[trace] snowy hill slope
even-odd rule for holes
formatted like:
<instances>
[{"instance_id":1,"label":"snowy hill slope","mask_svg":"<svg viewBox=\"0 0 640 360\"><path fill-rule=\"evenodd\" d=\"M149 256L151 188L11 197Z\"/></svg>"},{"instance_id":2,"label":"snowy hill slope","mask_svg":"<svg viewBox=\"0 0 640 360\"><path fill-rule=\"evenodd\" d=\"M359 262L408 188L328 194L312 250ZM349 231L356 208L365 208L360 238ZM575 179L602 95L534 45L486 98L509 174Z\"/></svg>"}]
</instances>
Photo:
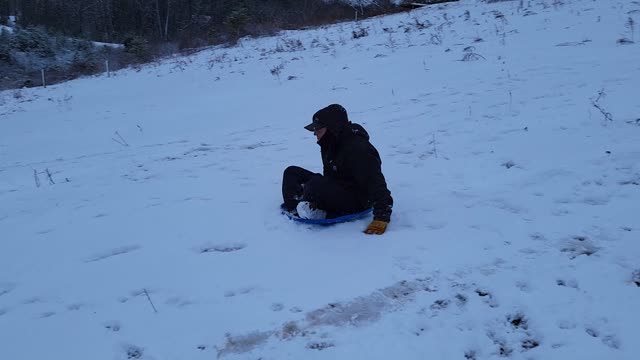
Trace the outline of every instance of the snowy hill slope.
<instances>
[{"instance_id":1,"label":"snowy hill slope","mask_svg":"<svg viewBox=\"0 0 640 360\"><path fill-rule=\"evenodd\" d=\"M636 94L640 77L640 46L617 41L633 37L628 18L638 21L640 6L636 1L484 2L464 1L387 17L241 42L237 48L220 48L107 77L87 78L51 87L0 93L0 359L421 359L427 357L442 359L636 359L640 295L640 106ZM302 128L316 110L334 101L346 106L352 121L365 125L383 159L383 169L396 203L388 233L378 237L362 235L366 220L324 228L295 225L279 214L281 172L292 163L320 172L319 150L312 135Z\"/></svg>"}]
</instances>

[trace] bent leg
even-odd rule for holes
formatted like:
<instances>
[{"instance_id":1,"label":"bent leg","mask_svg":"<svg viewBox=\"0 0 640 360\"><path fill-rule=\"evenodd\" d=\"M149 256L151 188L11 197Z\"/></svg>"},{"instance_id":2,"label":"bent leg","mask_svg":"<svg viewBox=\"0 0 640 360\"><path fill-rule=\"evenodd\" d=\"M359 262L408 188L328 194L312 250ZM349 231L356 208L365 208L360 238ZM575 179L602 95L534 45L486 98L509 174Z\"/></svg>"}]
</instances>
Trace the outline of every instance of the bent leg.
<instances>
[{"instance_id":1,"label":"bent leg","mask_svg":"<svg viewBox=\"0 0 640 360\"><path fill-rule=\"evenodd\" d=\"M318 209L327 211L327 218L331 218L353 213L364 210L361 205L356 196L342 187L337 181L329 177L319 176L312 178L305 184L303 194L303 199L314 203Z\"/></svg>"},{"instance_id":2,"label":"bent leg","mask_svg":"<svg viewBox=\"0 0 640 360\"><path fill-rule=\"evenodd\" d=\"M294 166L290 166L285 169L283 176L282 191L284 203L284 207L289 211L293 211L296 207L303 197L303 184L308 183L312 178L323 177L319 174L317 174L300 167Z\"/></svg>"}]
</instances>

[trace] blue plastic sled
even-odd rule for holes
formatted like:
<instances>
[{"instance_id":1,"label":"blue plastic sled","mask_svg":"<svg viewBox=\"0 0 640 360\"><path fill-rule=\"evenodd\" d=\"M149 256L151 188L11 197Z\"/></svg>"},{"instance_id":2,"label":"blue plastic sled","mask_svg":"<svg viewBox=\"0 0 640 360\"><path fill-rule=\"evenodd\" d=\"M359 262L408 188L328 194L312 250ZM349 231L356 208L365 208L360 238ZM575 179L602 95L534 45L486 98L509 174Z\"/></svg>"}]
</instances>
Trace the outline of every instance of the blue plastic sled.
<instances>
[{"instance_id":1,"label":"blue plastic sled","mask_svg":"<svg viewBox=\"0 0 640 360\"><path fill-rule=\"evenodd\" d=\"M346 222L352 221L363 218L372 213L372 209L367 209L367 210L357 213L345 215L339 217L324 219L306 219L295 216L287 212L283 211L283 214L287 216L290 219L297 222L309 224L324 225L328 225Z\"/></svg>"}]
</instances>

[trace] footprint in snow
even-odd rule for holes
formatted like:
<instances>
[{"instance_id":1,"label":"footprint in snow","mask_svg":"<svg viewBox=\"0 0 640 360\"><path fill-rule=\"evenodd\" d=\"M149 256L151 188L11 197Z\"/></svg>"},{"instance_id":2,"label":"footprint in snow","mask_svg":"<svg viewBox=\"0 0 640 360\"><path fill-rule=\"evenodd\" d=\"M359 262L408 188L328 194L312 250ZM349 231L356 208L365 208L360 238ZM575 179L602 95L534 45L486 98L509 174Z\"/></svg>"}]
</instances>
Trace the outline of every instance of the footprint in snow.
<instances>
[{"instance_id":1,"label":"footprint in snow","mask_svg":"<svg viewBox=\"0 0 640 360\"><path fill-rule=\"evenodd\" d=\"M514 314L506 316L508 321L515 329L519 329L528 330L529 326L529 322L527 318L521 313L516 313Z\"/></svg>"},{"instance_id":2,"label":"footprint in snow","mask_svg":"<svg viewBox=\"0 0 640 360\"><path fill-rule=\"evenodd\" d=\"M11 292L16 288L15 284L11 283L0 283L0 297L10 293Z\"/></svg>"},{"instance_id":3,"label":"footprint in snow","mask_svg":"<svg viewBox=\"0 0 640 360\"><path fill-rule=\"evenodd\" d=\"M579 288L577 281L573 279L566 280L564 279L557 279L556 282L557 285L560 286L572 288L576 289L580 289Z\"/></svg>"},{"instance_id":4,"label":"footprint in snow","mask_svg":"<svg viewBox=\"0 0 640 360\"><path fill-rule=\"evenodd\" d=\"M542 234L540 233L534 233L530 235L530 239L531 239L535 241L540 241L544 242L548 241L546 237Z\"/></svg>"},{"instance_id":5,"label":"footprint in snow","mask_svg":"<svg viewBox=\"0 0 640 360\"><path fill-rule=\"evenodd\" d=\"M540 341L533 335L530 329L529 320L523 313L515 313L506 316L506 323L502 320L497 322L487 333L487 337L497 346L497 354L502 357L508 357L512 355L514 351L524 352L540 346ZM511 335L515 333L519 335L516 337Z\"/></svg>"},{"instance_id":6,"label":"footprint in snow","mask_svg":"<svg viewBox=\"0 0 640 360\"><path fill-rule=\"evenodd\" d=\"M130 252L135 251L141 248L139 245L127 245L129 246L124 246L116 248L110 250L95 254L84 261L87 263L99 261L112 257L129 253Z\"/></svg>"},{"instance_id":7,"label":"footprint in snow","mask_svg":"<svg viewBox=\"0 0 640 360\"><path fill-rule=\"evenodd\" d=\"M275 303L271 305L271 310L275 312L278 312L283 310L284 309L284 305L280 303Z\"/></svg>"},{"instance_id":8,"label":"footprint in snow","mask_svg":"<svg viewBox=\"0 0 640 360\"><path fill-rule=\"evenodd\" d=\"M44 318L48 318L54 316L56 313L52 311L46 311L48 312L44 312L39 315L39 318L43 319Z\"/></svg>"},{"instance_id":9,"label":"footprint in snow","mask_svg":"<svg viewBox=\"0 0 640 360\"><path fill-rule=\"evenodd\" d=\"M599 337L599 333L596 329L589 327L585 329L585 332L590 336L595 338Z\"/></svg>"},{"instance_id":10,"label":"footprint in snow","mask_svg":"<svg viewBox=\"0 0 640 360\"><path fill-rule=\"evenodd\" d=\"M538 254L539 252L539 250L531 248L523 248L519 250L517 250L521 253L525 255L529 255L533 256Z\"/></svg>"},{"instance_id":11,"label":"footprint in snow","mask_svg":"<svg viewBox=\"0 0 640 360\"><path fill-rule=\"evenodd\" d=\"M429 329L426 323L420 323L416 325L413 332L415 336L421 336L426 333Z\"/></svg>"},{"instance_id":12,"label":"footprint in snow","mask_svg":"<svg viewBox=\"0 0 640 360\"><path fill-rule=\"evenodd\" d=\"M454 298L457 305L460 307L465 306L468 300L468 299L465 295L461 294L456 294Z\"/></svg>"},{"instance_id":13,"label":"footprint in snow","mask_svg":"<svg viewBox=\"0 0 640 360\"><path fill-rule=\"evenodd\" d=\"M608 204L610 201L610 196L609 196L590 195L582 199L582 203L593 206L600 206Z\"/></svg>"},{"instance_id":14,"label":"footprint in snow","mask_svg":"<svg viewBox=\"0 0 640 360\"><path fill-rule=\"evenodd\" d=\"M238 251L244 249L247 245L243 243L230 243L226 244L222 244L212 245L209 244L200 246L196 251L201 254L203 253L218 252L225 253Z\"/></svg>"},{"instance_id":15,"label":"footprint in snow","mask_svg":"<svg viewBox=\"0 0 640 360\"><path fill-rule=\"evenodd\" d=\"M492 330L489 330L486 335L493 343L497 348L497 354L501 357L510 357L513 352L513 348L507 344L507 341Z\"/></svg>"},{"instance_id":16,"label":"footprint in snow","mask_svg":"<svg viewBox=\"0 0 640 360\"><path fill-rule=\"evenodd\" d=\"M188 299L181 298L176 296L177 297L172 297L166 300L165 304L174 306L179 308L183 308L194 304L194 302Z\"/></svg>"},{"instance_id":17,"label":"footprint in snow","mask_svg":"<svg viewBox=\"0 0 640 360\"><path fill-rule=\"evenodd\" d=\"M585 236L573 236L573 237L563 240L560 251L569 255L569 258L573 260L577 257L583 255L589 256L593 255L598 252L600 248L589 238Z\"/></svg>"},{"instance_id":18,"label":"footprint in snow","mask_svg":"<svg viewBox=\"0 0 640 360\"><path fill-rule=\"evenodd\" d=\"M640 184L640 175L638 175L638 176L624 180L620 181L619 184L620 185L624 186L631 185L639 186Z\"/></svg>"},{"instance_id":19,"label":"footprint in snow","mask_svg":"<svg viewBox=\"0 0 640 360\"><path fill-rule=\"evenodd\" d=\"M226 334L226 341L224 346L218 350L217 358L220 358L228 354L240 354L248 352L265 343L270 338L273 333L269 331L265 332L256 331L243 335L233 336L229 334Z\"/></svg>"},{"instance_id":20,"label":"footprint in snow","mask_svg":"<svg viewBox=\"0 0 640 360\"><path fill-rule=\"evenodd\" d=\"M445 222L427 222L426 224L426 228L430 230L437 230L445 228L447 225L447 223Z\"/></svg>"},{"instance_id":21,"label":"footprint in snow","mask_svg":"<svg viewBox=\"0 0 640 360\"><path fill-rule=\"evenodd\" d=\"M495 298L494 297L490 292L480 289L476 289L475 291L478 296L482 298L483 302L492 308L497 308L499 305Z\"/></svg>"},{"instance_id":22,"label":"footprint in snow","mask_svg":"<svg viewBox=\"0 0 640 360\"><path fill-rule=\"evenodd\" d=\"M438 299L440 300L436 300L431 304L430 309L435 311L439 310L443 310L447 308L449 306L450 302L449 300L445 299Z\"/></svg>"},{"instance_id":23,"label":"footprint in snow","mask_svg":"<svg viewBox=\"0 0 640 360\"><path fill-rule=\"evenodd\" d=\"M505 162L500 165L506 168L506 169L510 169L514 167L518 167L514 161L510 160L509 160Z\"/></svg>"},{"instance_id":24,"label":"footprint in snow","mask_svg":"<svg viewBox=\"0 0 640 360\"><path fill-rule=\"evenodd\" d=\"M44 301L39 297L30 297L32 298L28 298L22 301L22 304L28 305L32 304L41 303Z\"/></svg>"},{"instance_id":25,"label":"footprint in snow","mask_svg":"<svg viewBox=\"0 0 640 360\"><path fill-rule=\"evenodd\" d=\"M516 281L515 286L521 291L527 293L531 291L531 287L528 281L524 280L519 280L521 281Z\"/></svg>"},{"instance_id":26,"label":"footprint in snow","mask_svg":"<svg viewBox=\"0 0 640 360\"><path fill-rule=\"evenodd\" d=\"M610 348L615 349L619 349L620 347L620 342L616 336L614 335L607 335L602 338L602 343Z\"/></svg>"},{"instance_id":27,"label":"footprint in snow","mask_svg":"<svg viewBox=\"0 0 640 360\"><path fill-rule=\"evenodd\" d=\"M320 351L335 346L333 343L321 341L322 342L315 342L315 341L307 344L306 347L308 349L316 350Z\"/></svg>"},{"instance_id":28,"label":"footprint in snow","mask_svg":"<svg viewBox=\"0 0 640 360\"><path fill-rule=\"evenodd\" d=\"M570 320L559 320L557 324L558 328L562 329L563 330L569 330L574 329L578 326L577 325L574 321Z\"/></svg>"},{"instance_id":29,"label":"footprint in snow","mask_svg":"<svg viewBox=\"0 0 640 360\"><path fill-rule=\"evenodd\" d=\"M201 146L189 150L183 153L184 156L188 156L197 157L202 155L206 155L206 153L215 150L214 148L207 146Z\"/></svg>"},{"instance_id":30,"label":"footprint in snow","mask_svg":"<svg viewBox=\"0 0 640 360\"><path fill-rule=\"evenodd\" d=\"M500 210L508 212L512 214L525 214L529 211L525 208L517 205L505 199L501 198L495 198L490 200L486 203Z\"/></svg>"},{"instance_id":31,"label":"footprint in snow","mask_svg":"<svg viewBox=\"0 0 640 360\"><path fill-rule=\"evenodd\" d=\"M468 360L476 360L477 353L476 350L466 350L464 354L464 358Z\"/></svg>"},{"instance_id":32,"label":"footprint in snow","mask_svg":"<svg viewBox=\"0 0 640 360\"><path fill-rule=\"evenodd\" d=\"M526 339L522 341L521 342L521 347L524 351L532 349L539 346L540 344L537 340L533 339Z\"/></svg>"},{"instance_id":33,"label":"footprint in snow","mask_svg":"<svg viewBox=\"0 0 640 360\"><path fill-rule=\"evenodd\" d=\"M557 217L569 215L571 213L569 210L562 208L558 208L554 210L553 210L551 214L554 216L559 216Z\"/></svg>"},{"instance_id":34,"label":"footprint in snow","mask_svg":"<svg viewBox=\"0 0 640 360\"><path fill-rule=\"evenodd\" d=\"M110 321L108 322L107 322L103 325L105 329L110 330L108 331L116 332L120 331L121 327L120 323L116 321Z\"/></svg>"},{"instance_id":35,"label":"footprint in snow","mask_svg":"<svg viewBox=\"0 0 640 360\"><path fill-rule=\"evenodd\" d=\"M81 303L74 303L67 305L66 309L70 311L77 311L86 306L85 304Z\"/></svg>"},{"instance_id":36,"label":"footprint in snow","mask_svg":"<svg viewBox=\"0 0 640 360\"><path fill-rule=\"evenodd\" d=\"M227 297L233 297L239 295L244 295L249 293L255 290L257 288L253 287L244 287L246 288L242 288L234 290L229 290L224 293L224 296Z\"/></svg>"},{"instance_id":37,"label":"footprint in snow","mask_svg":"<svg viewBox=\"0 0 640 360\"><path fill-rule=\"evenodd\" d=\"M632 274L632 279L631 279L634 284L638 287L640 287L640 269L636 269Z\"/></svg>"},{"instance_id":38,"label":"footprint in snow","mask_svg":"<svg viewBox=\"0 0 640 360\"><path fill-rule=\"evenodd\" d=\"M143 357L144 353L144 349L138 346L130 344L124 344L126 345L122 345L123 351L125 356L127 360L135 359L139 359Z\"/></svg>"},{"instance_id":39,"label":"footprint in snow","mask_svg":"<svg viewBox=\"0 0 640 360\"><path fill-rule=\"evenodd\" d=\"M282 325L281 329L277 334L279 338L285 340L289 340L294 338L298 336L305 336L306 332L300 328L298 324L294 321L290 321Z\"/></svg>"},{"instance_id":40,"label":"footprint in snow","mask_svg":"<svg viewBox=\"0 0 640 360\"><path fill-rule=\"evenodd\" d=\"M601 341L603 344L613 349L620 349L620 342L616 335L609 334L602 336ZM601 332L593 326L585 328L585 332L590 336L594 338L601 338Z\"/></svg>"}]
</instances>

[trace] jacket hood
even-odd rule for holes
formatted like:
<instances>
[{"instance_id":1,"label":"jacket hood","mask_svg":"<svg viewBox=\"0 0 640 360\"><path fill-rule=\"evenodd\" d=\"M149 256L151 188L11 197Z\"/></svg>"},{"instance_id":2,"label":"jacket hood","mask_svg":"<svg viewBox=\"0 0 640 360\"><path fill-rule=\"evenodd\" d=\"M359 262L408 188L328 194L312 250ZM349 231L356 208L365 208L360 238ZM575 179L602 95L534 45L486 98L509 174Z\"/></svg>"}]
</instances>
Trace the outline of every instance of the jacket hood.
<instances>
[{"instance_id":1,"label":"jacket hood","mask_svg":"<svg viewBox=\"0 0 640 360\"><path fill-rule=\"evenodd\" d=\"M350 133L357 136L361 136L362 137L368 141L370 137L366 130L360 124L348 122L348 128L350 129Z\"/></svg>"}]
</instances>

